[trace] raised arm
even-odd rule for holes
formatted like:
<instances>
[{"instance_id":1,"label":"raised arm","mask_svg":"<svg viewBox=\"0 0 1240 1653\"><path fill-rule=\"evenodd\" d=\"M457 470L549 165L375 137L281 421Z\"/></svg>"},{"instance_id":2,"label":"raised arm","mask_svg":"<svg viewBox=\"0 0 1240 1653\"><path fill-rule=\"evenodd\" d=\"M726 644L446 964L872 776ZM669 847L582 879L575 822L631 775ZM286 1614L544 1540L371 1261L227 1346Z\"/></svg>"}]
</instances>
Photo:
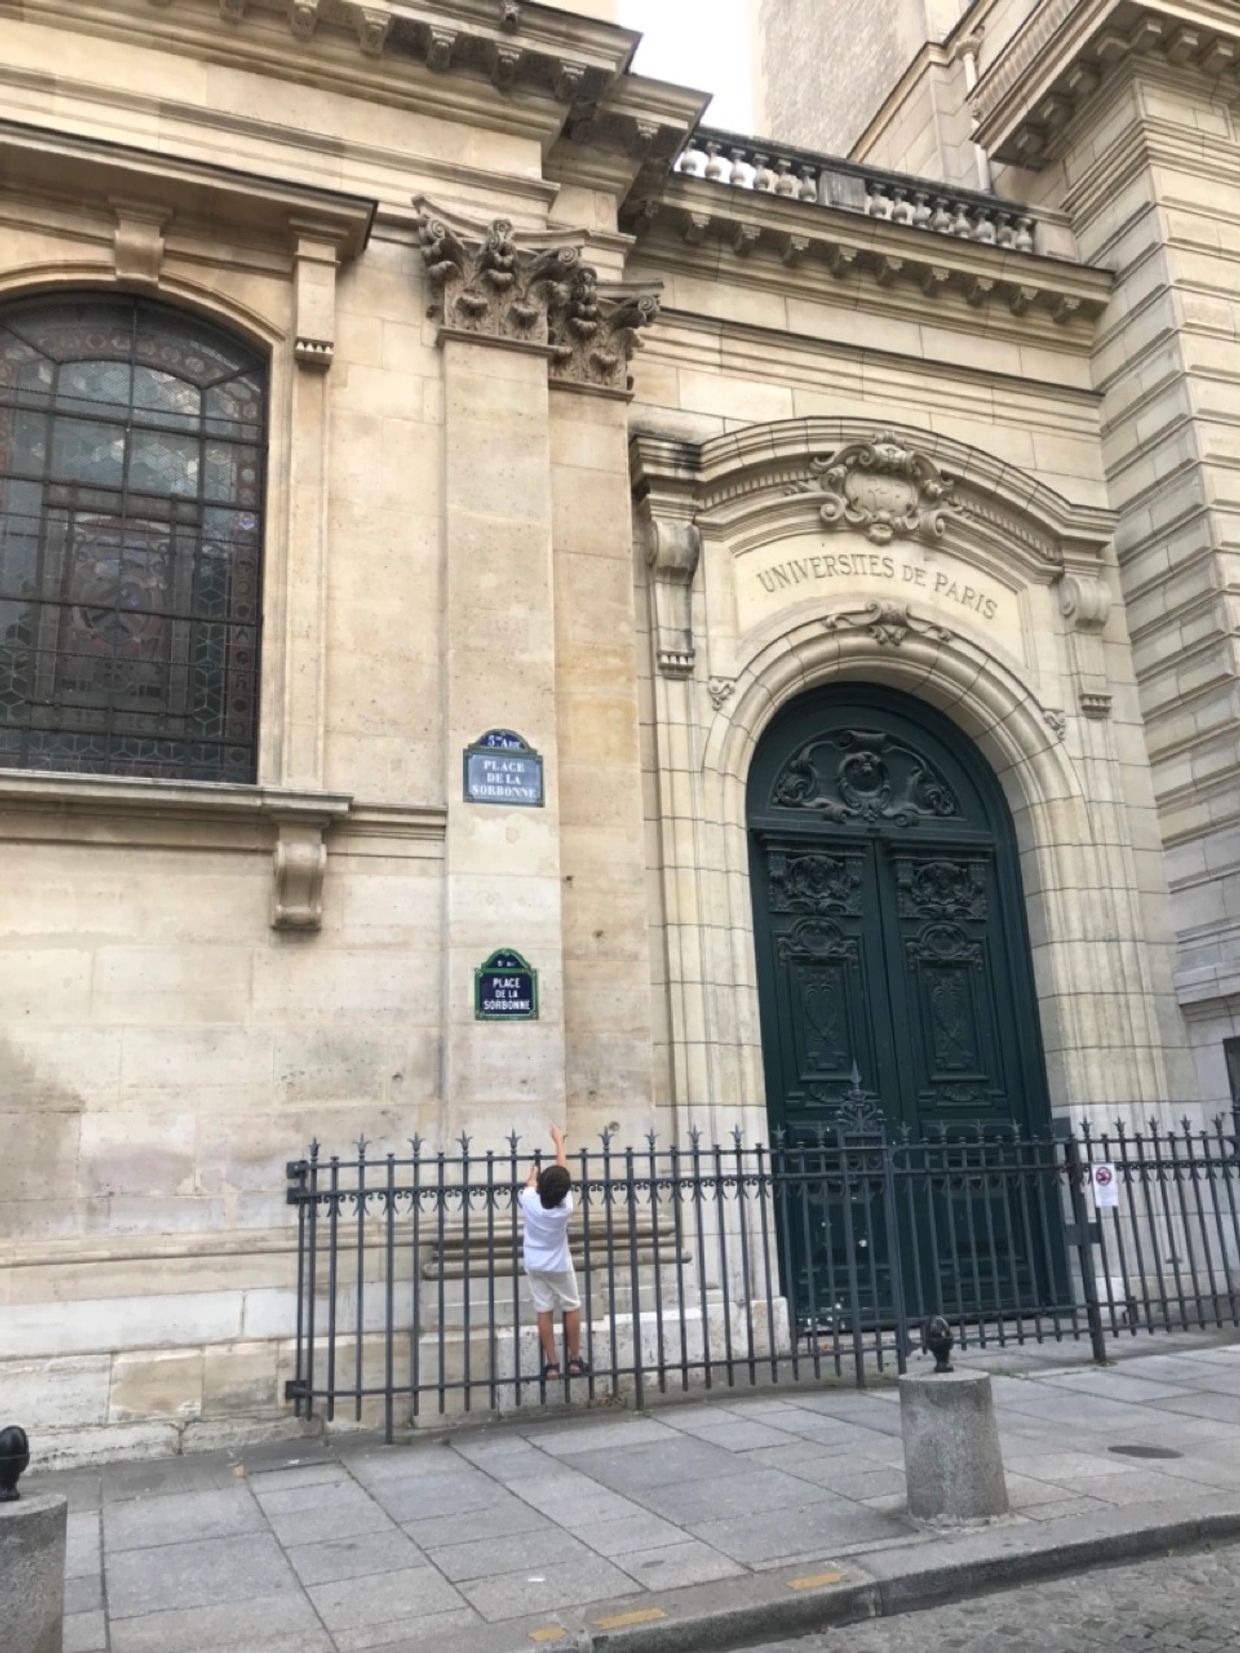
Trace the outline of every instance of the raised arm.
<instances>
[{"instance_id":1,"label":"raised arm","mask_svg":"<svg viewBox=\"0 0 1240 1653\"><path fill-rule=\"evenodd\" d=\"M569 1169L565 1145L565 1133L563 1127L552 1125L551 1130L551 1136L556 1155L555 1163L563 1168Z\"/></svg>"}]
</instances>

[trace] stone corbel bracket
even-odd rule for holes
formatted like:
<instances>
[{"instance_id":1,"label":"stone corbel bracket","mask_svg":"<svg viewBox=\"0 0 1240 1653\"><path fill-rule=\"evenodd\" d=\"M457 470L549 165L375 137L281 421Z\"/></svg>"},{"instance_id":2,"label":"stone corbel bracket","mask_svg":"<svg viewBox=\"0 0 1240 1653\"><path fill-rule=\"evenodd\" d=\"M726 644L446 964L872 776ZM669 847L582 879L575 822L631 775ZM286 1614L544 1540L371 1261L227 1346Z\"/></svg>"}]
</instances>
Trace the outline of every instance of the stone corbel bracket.
<instances>
[{"instance_id":1,"label":"stone corbel bracket","mask_svg":"<svg viewBox=\"0 0 1240 1653\"><path fill-rule=\"evenodd\" d=\"M126 285L153 291L158 290L165 249L164 232L171 216L167 208L148 202L112 198L111 203L116 219L114 242L115 273L118 281Z\"/></svg>"},{"instance_id":2,"label":"stone corbel bracket","mask_svg":"<svg viewBox=\"0 0 1240 1653\"><path fill-rule=\"evenodd\" d=\"M334 794L310 794L291 798L283 809L277 801L268 812L275 826L271 915L271 928L283 931L318 931L322 922L322 898L328 858L327 835L333 824L346 820L353 800Z\"/></svg>"},{"instance_id":3,"label":"stone corbel bracket","mask_svg":"<svg viewBox=\"0 0 1240 1653\"><path fill-rule=\"evenodd\" d=\"M1110 714L1111 700L1103 635L1111 612L1112 596L1109 586L1097 574L1071 569L1059 581L1059 606L1068 631L1079 706L1084 716L1105 719Z\"/></svg>"},{"instance_id":4,"label":"stone corbel bracket","mask_svg":"<svg viewBox=\"0 0 1240 1653\"><path fill-rule=\"evenodd\" d=\"M701 533L689 514L663 514L662 501L654 505L647 499L645 510L647 529L647 562L650 572L651 623L655 665L661 674L671 677L690 677L697 661L692 616L692 588L701 557Z\"/></svg>"},{"instance_id":5,"label":"stone corbel bracket","mask_svg":"<svg viewBox=\"0 0 1240 1653\"><path fill-rule=\"evenodd\" d=\"M277 821L277 839L273 854L272 928L279 930L315 931L322 926L322 891L327 866L326 823L312 824L294 820Z\"/></svg>"},{"instance_id":6,"label":"stone corbel bracket","mask_svg":"<svg viewBox=\"0 0 1240 1653\"><path fill-rule=\"evenodd\" d=\"M325 371L331 366L334 355L336 324L336 291L342 241L340 234L325 225L295 219L291 225L294 237L294 356L300 365L313 371Z\"/></svg>"}]
</instances>

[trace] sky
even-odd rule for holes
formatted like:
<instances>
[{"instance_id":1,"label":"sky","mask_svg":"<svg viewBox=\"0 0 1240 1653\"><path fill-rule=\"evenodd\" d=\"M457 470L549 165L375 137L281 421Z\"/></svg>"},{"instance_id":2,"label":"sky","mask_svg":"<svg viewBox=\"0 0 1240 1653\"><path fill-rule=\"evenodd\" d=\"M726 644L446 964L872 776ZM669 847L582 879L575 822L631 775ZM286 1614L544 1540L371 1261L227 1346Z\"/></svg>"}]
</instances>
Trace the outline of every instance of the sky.
<instances>
[{"instance_id":1,"label":"sky","mask_svg":"<svg viewBox=\"0 0 1240 1653\"><path fill-rule=\"evenodd\" d=\"M709 125L747 134L753 129L749 55L749 0L621 0L621 22L645 33L635 64L636 72L715 94L705 119Z\"/></svg>"}]
</instances>

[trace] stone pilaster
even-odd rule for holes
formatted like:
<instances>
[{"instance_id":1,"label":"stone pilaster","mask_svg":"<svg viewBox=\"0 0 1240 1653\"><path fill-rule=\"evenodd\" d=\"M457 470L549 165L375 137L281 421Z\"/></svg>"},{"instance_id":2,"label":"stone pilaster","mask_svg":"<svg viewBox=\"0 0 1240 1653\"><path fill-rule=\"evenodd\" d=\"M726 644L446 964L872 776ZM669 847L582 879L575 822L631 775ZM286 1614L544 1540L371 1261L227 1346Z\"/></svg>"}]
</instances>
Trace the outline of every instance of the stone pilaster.
<instances>
[{"instance_id":1,"label":"stone pilaster","mask_svg":"<svg viewBox=\"0 0 1240 1653\"><path fill-rule=\"evenodd\" d=\"M418 235L436 300L445 379L445 698L447 823L445 882L445 1126L543 1137L548 1117L563 1117L567 1103L594 1129L644 1110L649 1094L649 1014L643 926L624 416L627 368L636 330L657 308L641 291L602 289L571 231L525 237L503 219L484 226L436 210L419 198ZM544 756L546 800L542 809L473 805L462 801L461 750L493 727L513 728ZM472 1009L473 971L493 949L518 948L540 973L540 1019L522 1024L477 1022Z\"/></svg>"}]
</instances>

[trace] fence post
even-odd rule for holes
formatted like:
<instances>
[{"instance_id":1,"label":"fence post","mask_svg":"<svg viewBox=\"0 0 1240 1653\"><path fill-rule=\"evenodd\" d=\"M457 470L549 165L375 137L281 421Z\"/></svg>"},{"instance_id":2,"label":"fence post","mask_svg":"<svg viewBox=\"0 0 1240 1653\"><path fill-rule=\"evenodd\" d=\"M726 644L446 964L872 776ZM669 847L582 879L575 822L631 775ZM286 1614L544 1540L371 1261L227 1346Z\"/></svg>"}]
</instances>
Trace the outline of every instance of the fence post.
<instances>
[{"instance_id":1,"label":"fence post","mask_svg":"<svg viewBox=\"0 0 1240 1653\"><path fill-rule=\"evenodd\" d=\"M908 1328L908 1318L904 1287L904 1256L901 1241L894 1168L895 1146L884 1132L881 1142L883 1170L883 1204L891 1272L892 1300L896 1323L895 1334L898 1373L903 1374L907 1371L907 1355L911 1345ZM917 1251L915 1231L912 1237L915 1258Z\"/></svg>"},{"instance_id":2,"label":"fence post","mask_svg":"<svg viewBox=\"0 0 1240 1653\"><path fill-rule=\"evenodd\" d=\"M1068 1244L1075 1246L1081 1275L1093 1360L1100 1365L1108 1364L1104 1329L1093 1259L1094 1227L1090 1220L1084 1185L1088 1175L1088 1166L1081 1156L1080 1147L1069 1120L1057 1119L1053 1121L1054 1136L1063 1143L1073 1222L1065 1227Z\"/></svg>"}]
</instances>

